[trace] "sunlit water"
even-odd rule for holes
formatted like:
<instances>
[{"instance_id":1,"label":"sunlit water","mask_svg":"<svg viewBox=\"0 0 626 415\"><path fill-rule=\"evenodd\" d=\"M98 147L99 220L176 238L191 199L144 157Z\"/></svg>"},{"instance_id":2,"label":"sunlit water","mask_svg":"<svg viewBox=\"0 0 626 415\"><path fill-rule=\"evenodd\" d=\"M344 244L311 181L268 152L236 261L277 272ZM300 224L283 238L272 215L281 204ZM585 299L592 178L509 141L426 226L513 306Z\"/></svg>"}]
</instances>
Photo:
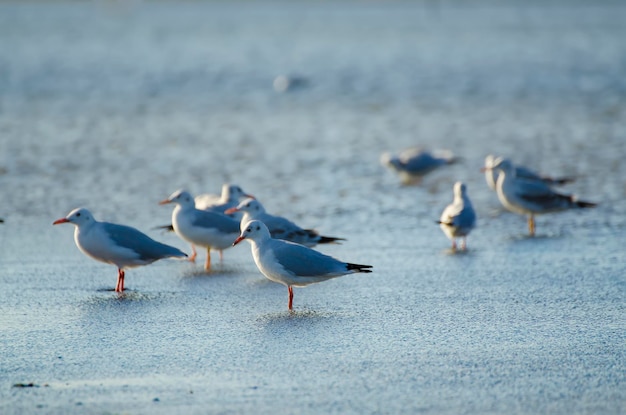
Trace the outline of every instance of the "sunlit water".
<instances>
[{"instance_id":1,"label":"sunlit water","mask_svg":"<svg viewBox=\"0 0 626 415\"><path fill-rule=\"evenodd\" d=\"M226 4L205 2L0 3L0 217L6 221L0 225L0 412L5 413L329 413L623 413L626 409L626 325L624 241L626 226L626 6L618 2L596 2L593 6L563 1L545 4L478 2L468 5L435 2L251 3ZM353 275L295 291L295 313L287 312L287 289L264 279L253 264L247 243L226 252L223 264L214 256L215 271L207 276L199 265L167 260L127 272L127 293L115 295L115 268L85 258L73 244L71 226L50 226L77 205L89 207L98 219L133 225L157 239L190 250L178 237L151 229L170 221L171 209L156 204L181 186L195 193L218 192L224 181L236 182L259 198L269 210L348 242L319 249L344 260L374 265L374 274ZM538 237L528 239L524 218L503 212L479 171L487 153L506 155L541 172L575 176L578 180L562 190L599 203L596 209L538 217ZM464 162L429 176L422 187L405 187L377 162L381 152L417 144L431 148L451 148ZM452 183L463 179L480 217L466 253L454 254L435 221L452 198ZM301 79L302 85L282 94L271 86L279 74ZM32 382L36 387L11 387Z\"/></svg>"}]
</instances>

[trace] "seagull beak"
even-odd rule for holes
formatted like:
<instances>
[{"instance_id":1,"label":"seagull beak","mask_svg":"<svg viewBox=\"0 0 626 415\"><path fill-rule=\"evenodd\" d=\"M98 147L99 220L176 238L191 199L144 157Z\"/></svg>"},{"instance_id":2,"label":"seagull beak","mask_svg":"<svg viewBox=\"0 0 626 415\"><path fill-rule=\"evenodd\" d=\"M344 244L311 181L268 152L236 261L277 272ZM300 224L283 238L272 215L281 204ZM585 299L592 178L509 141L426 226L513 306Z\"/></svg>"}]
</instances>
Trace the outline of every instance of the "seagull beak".
<instances>
[{"instance_id":1,"label":"seagull beak","mask_svg":"<svg viewBox=\"0 0 626 415\"><path fill-rule=\"evenodd\" d=\"M231 207L233 208L230 208L224 211L225 214L230 214L240 211L235 207Z\"/></svg>"},{"instance_id":2,"label":"seagull beak","mask_svg":"<svg viewBox=\"0 0 626 415\"><path fill-rule=\"evenodd\" d=\"M246 236L242 235L240 236L233 242L232 246L234 246L238 244L240 242L246 238L244 237Z\"/></svg>"},{"instance_id":3,"label":"seagull beak","mask_svg":"<svg viewBox=\"0 0 626 415\"><path fill-rule=\"evenodd\" d=\"M250 194L244 194L243 196L248 198L255 199L256 199L255 196L254 196Z\"/></svg>"},{"instance_id":4,"label":"seagull beak","mask_svg":"<svg viewBox=\"0 0 626 415\"><path fill-rule=\"evenodd\" d=\"M158 203L159 205L163 205L171 203L172 202L168 199L164 199L166 200L163 200Z\"/></svg>"},{"instance_id":5,"label":"seagull beak","mask_svg":"<svg viewBox=\"0 0 626 415\"><path fill-rule=\"evenodd\" d=\"M479 170L483 173L487 171L489 171L493 169L490 167L483 167Z\"/></svg>"},{"instance_id":6,"label":"seagull beak","mask_svg":"<svg viewBox=\"0 0 626 415\"><path fill-rule=\"evenodd\" d=\"M70 221L66 218L62 218L60 219L59 219L53 222L53 225L56 225L64 223L69 223Z\"/></svg>"}]
</instances>

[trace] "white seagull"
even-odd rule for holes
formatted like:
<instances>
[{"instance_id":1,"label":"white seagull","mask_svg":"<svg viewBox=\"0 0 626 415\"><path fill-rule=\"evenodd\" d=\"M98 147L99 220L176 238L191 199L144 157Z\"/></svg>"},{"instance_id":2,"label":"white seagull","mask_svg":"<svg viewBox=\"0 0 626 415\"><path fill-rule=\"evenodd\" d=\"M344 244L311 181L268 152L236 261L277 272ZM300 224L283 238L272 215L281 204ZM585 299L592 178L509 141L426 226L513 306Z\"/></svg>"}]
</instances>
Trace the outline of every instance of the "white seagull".
<instances>
[{"instance_id":1,"label":"white seagull","mask_svg":"<svg viewBox=\"0 0 626 415\"><path fill-rule=\"evenodd\" d=\"M226 210L227 214L238 212L242 212L243 216L240 223L242 229L250 220L258 220L264 223L268 228L272 238L285 240L307 246L312 247L318 244L333 243L346 239L320 235L316 230L310 229L304 229L298 226L294 223L283 217L268 214L261 203L257 199L248 198L243 201L236 207Z\"/></svg>"},{"instance_id":2,"label":"white seagull","mask_svg":"<svg viewBox=\"0 0 626 415\"><path fill-rule=\"evenodd\" d=\"M195 206L197 209L223 213L228 209L237 206L242 199L247 198L254 198L252 195L245 193L239 185L225 183L222 187L221 196L210 194L203 194L195 197ZM236 218L241 220L241 215Z\"/></svg>"},{"instance_id":3,"label":"white seagull","mask_svg":"<svg viewBox=\"0 0 626 415\"><path fill-rule=\"evenodd\" d=\"M445 234L452 242L452 249L456 250L456 238L462 237L461 247L462 251L466 249L466 237L476 225L476 215L471 202L467 194L467 188L465 184L459 181L455 183L453 188L454 196L453 202L445 208L438 223Z\"/></svg>"},{"instance_id":4,"label":"white seagull","mask_svg":"<svg viewBox=\"0 0 626 415\"><path fill-rule=\"evenodd\" d=\"M499 159L491 168L499 172L496 189L499 200L505 208L517 214L529 216L528 223L530 236L535 236L535 226L534 215L562 211L570 209L595 207L596 203L577 200L573 195L560 194L551 189L549 185L544 182L517 176L514 165L507 159Z\"/></svg>"},{"instance_id":5,"label":"white seagull","mask_svg":"<svg viewBox=\"0 0 626 415\"><path fill-rule=\"evenodd\" d=\"M99 261L115 265L118 269L118 278L115 292L124 292L124 285L125 269L149 264L158 260L169 257L187 257L185 253L176 248L156 241L134 228L127 226L97 221L87 209L83 208L73 209L66 217L54 221L53 225L65 223L70 223L76 226L74 236L75 242L80 251L92 258Z\"/></svg>"},{"instance_id":6,"label":"white seagull","mask_svg":"<svg viewBox=\"0 0 626 415\"><path fill-rule=\"evenodd\" d=\"M380 160L381 164L395 171L399 174L402 183L406 185L421 183L424 176L440 167L456 163L459 159L453 156L451 152L444 150L440 150L434 153L429 152L418 147L413 147L404 150L396 156L386 152L382 154Z\"/></svg>"},{"instance_id":7,"label":"white seagull","mask_svg":"<svg viewBox=\"0 0 626 415\"><path fill-rule=\"evenodd\" d=\"M206 194L199 195L195 197L195 207L198 209L222 214L226 214L225 211L238 205L241 199L246 198L253 198L255 197L244 192L240 186L226 183L222 187L222 195ZM172 223L168 225L158 226L154 229L162 229L166 231L174 231ZM244 214L235 212L227 215L239 221L240 221Z\"/></svg>"},{"instance_id":8,"label":"white seagull","mask_svg":"<svg viewBox=\"0 0 626 415\"><path fill-rule=\"evenodd\" d=\"M569 177L561 177L553 178L548 176L544 176L537 173L524 166L514 165L516 177L531 180L535 180L544 182L549 185L560 186L574 181L576 179ZM485 157L485 165L483 169L486 181L488 185L492 190L496 191L496 187L498 175L498 171L492 167L503 158L499 157L490 154Z\"/></svg>"},{"instance_id":9,"label":"white seagull","mask_svg":"<svg viewBox=\"0 0 626 415\"><path fill-rule=\"evenodd\" d=\"M246 239L250 242L253 258L258 268L264 276L270 280L287 286L289 295L288 308L293 310L293 287L302 287L344 275L355 273L367 273L372 272L370 265L362 265L343 262L299 244L272 238L267 227L261 222L256 219L246 224L239 237L234 241L233 246Z\"/></svg>"},{"instance_id":10,"label":"white seagull","mask_svg":"<svg viewBox=\"0 0 626 415\"><path fill-rule=\"evenodd\" d=\"M239 235L239 223L235 220L223 214L196 209L193 197L186 191L182 190L178 190L171 195L166 199L160 202L161 205L172 203L176 204L172 214L172 223L175 233L181 238L191 244L192 254L189 258L193 263L197 255L195 245L201 246L207 248L207 256L205 264L205 270L209 271L211 266L211 259L210 250L215 249L219 251L220 259L224 257L222 251L232 245L232 241Z\"/></svg>"}]
</instances>

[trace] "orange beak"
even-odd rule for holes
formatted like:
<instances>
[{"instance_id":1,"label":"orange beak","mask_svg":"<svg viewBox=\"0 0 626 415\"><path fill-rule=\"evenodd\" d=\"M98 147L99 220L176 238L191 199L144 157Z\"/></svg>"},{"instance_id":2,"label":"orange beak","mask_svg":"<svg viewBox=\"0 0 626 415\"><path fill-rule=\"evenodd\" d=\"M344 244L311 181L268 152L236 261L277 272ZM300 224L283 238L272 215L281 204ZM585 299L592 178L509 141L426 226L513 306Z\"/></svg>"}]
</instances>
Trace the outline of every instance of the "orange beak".
<instances>
[{"instance_id":1,"label":"orange beak","mask_svg":"<svg viewBox=\"0 0 626 415\"><path fill-rule=\"evenodd\" d=\"M240 236L234 241L232 246L234 246L238 244L240 242L245 239L245 236L242 235Z\"/></svg>"},{"instance_id":2,"label":"orange beak","mask_svg":"<svg viewBox=\"0 0 626 415\"><path fill-rule=\"evenodd\" d=\"M243 196L248 198L255 199L257 199L252 195L248 194L244 194Z\"/></svg>"},{"instance_id":3,"label":"orange beak","mask_svg":"<svg viewBox=\"0 0 626 415\"><path fill-rule=\"evenodd\" d=\"M64 223L69 223L69 220L65 218L60 218L62 219L59 219L53 222L53 225L56 225Z\"/></svg>"},{"instance_id":4,"label":"orange beak","mask_svg":"<svg viewBox=\"0 0 626 415\"><path fill-rule=\"evenodd\" d=\"M493 169L490 167L483 167L479 170L483 173L487 171L489 171Z\"/></svg>"},{"instance_id":5,"label":"orange beak","mask_svg":"<svg viewBox=\"0 0 626 415\"><path fill-rule=\"evenodd\" d=\"M163 205L171 203L171 201L167 199L163 200L158 203L159 205Z\"/></svg>"},{"instance_id":6,"label":"orange beak","mask_svg":"<svg viewBox=\"0 0 626 415\"><path fill-rule=\"evenodd\" d=\"M230 214L240 211L235 207L231 207L233 208L230 208L224 211L225 214Z\"/></svg>"}]
</instances>

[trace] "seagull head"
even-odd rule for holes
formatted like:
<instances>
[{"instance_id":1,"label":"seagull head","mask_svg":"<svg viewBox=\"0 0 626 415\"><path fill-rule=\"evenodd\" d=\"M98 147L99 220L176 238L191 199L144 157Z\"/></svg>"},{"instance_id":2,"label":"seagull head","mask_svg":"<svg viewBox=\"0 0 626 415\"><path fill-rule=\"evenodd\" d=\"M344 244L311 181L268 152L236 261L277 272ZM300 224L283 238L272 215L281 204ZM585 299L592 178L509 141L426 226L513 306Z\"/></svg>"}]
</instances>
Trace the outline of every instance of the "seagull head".
<instances>
[{"instance_id":1,"label":"seagull head","mask_svg":"<svg viewBox=\"0 0 626 415\"><path fill-rule=\"evenodd\" d=\"M254 196L251 195L244 192L240 186L232 184L224 184L222 191L222 198L228 202L237 203L243 198L250 198L254 199Z\"/></svg>"},{"instance_id":2,"label":"seagull head","mask_svg":"<svg viewBox=\"0 0 626 415\"><path fill-rule=\"evenodd\" d=\"M252 220L245 225L242 229L241 235L233 242L233 246L237 245L240 242L245 239L253 241L259 241L271 237L268 229L266 225L262 222L258 220Z\"/></svg>"},{"instance_id":3,"label":"seagull head","mask_svg":"<svg viewBox=\"0 0 626 415\"><path fill-rule=\"evenodd\" d=\"M514 167L512 162L508 159L500 157L499 157L495 159L491 168L493 170L497 170L501 171L505 173L513 173L514 171Z\"/></svg>"},{"instance_id":4,"label":"seagull head","mask_svg":"<svg viewBox=\"0 0 626 415\"><path fill-rule=\"evenodd\" d=\"M83 208L78 208L73 210L65 217L57 220L53 222L53 226L54 225L65 223L70 223L75 225L79 227L94 220L92 215L87 209Z\"/></svg>"},{"instance_id":5,"label":"seagull head","mask_svg":"<svg viewBox=\"0 0 626 415\"><path fill-rule=\"evenodd\" d=\"M466 195L467 189L467 187L463 182L459 181L454 184L453 190L455 197L462 198Z\"/></svg>"},{"instance_id":6,"label":"seagull head","mask_svg":"<svg viewBox=\"0 0 626 415\"><path fill-rule=\"evenodd\" d=\"M265 211L263 207L259 201L253 198L247 198L242 201L238 206L228 209L223 213L227 214L231 214L237 212L260 213Z\"/></svg>"},{"instance_id":7,"label":"seagull head","mask_svg":"<svg viewBox=\"0 0 626 415\"><path fill-rule=\"evenodd\" d=\"M172 203L185 207L188 206L195 206L194 198L192 197L190 193L184 190L178 190L173 193L166 199L158 203L162 205Z\"/></svg>"}]
</instances>

